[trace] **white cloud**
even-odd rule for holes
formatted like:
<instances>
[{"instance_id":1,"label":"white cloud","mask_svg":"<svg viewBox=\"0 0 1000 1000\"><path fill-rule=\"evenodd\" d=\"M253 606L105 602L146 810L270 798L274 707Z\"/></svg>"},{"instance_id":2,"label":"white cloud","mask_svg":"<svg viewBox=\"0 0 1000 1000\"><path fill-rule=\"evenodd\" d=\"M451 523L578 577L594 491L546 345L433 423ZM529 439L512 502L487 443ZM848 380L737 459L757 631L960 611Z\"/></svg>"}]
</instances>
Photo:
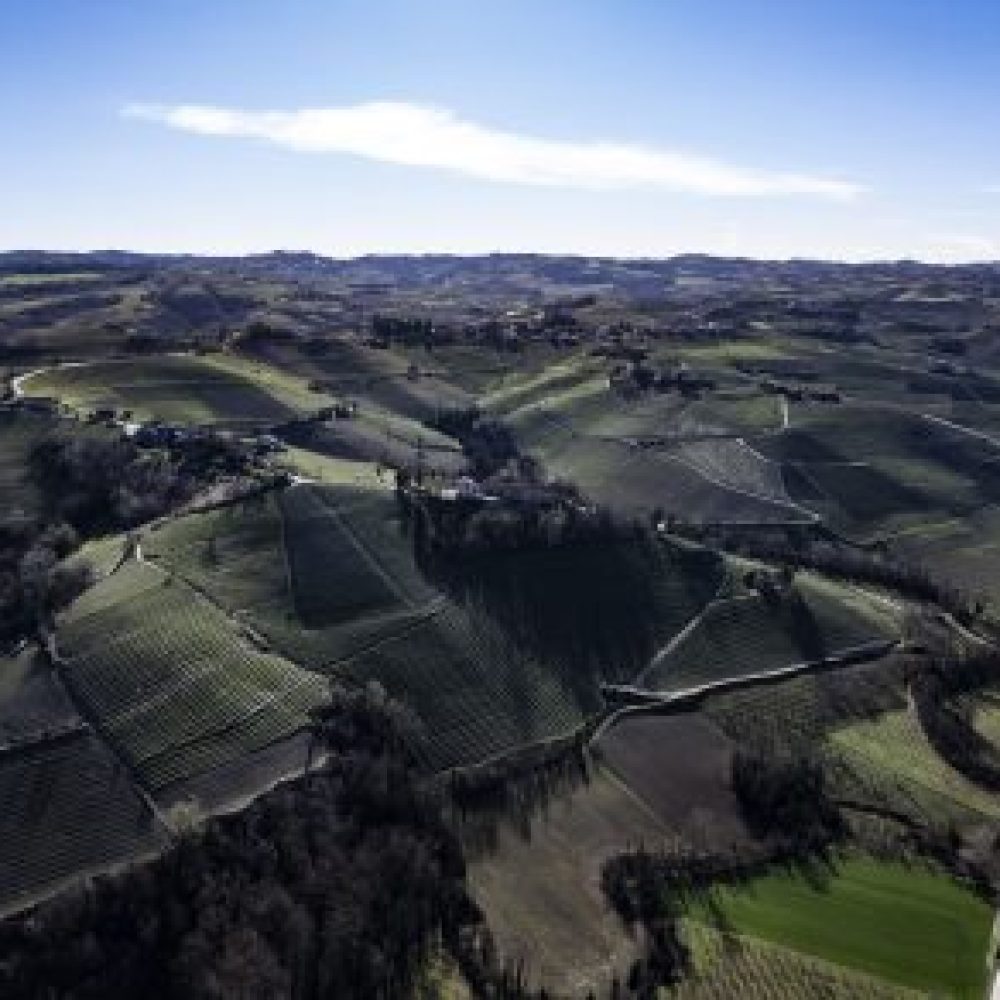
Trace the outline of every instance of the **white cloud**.
<instances>
[{"instance_id":1,"label":"white cloud","mask_svg":"<svg viewBox=\"0 0 1000 1000\"><path fill-rule=\"evenodd\" d=\"M983 187L983 193L994 195L1000 195L1000 183L996 184L990 184Z\"/></svg>"},{"instance_id":2,"label":"white cloud","mask_svg":"<svg viewBox=\"0 0 1000 1000\"><path fill-rule=\"evenodd\" d=\"M159 106L130 105L123 109L124 116L152 121L200 135L253 138L298 151L344 153L396 164L443 169L488 181L591 189L595 190L650 187L718 196L759 197L796 195L847 201L864 191L860 184L806 174L748 169L700 155L615 142L549 140L497 130L460 119L450 111L399 102L373 102L350 107L285 111L246 111L198 105Z\"/></svg>"}]
</instances>

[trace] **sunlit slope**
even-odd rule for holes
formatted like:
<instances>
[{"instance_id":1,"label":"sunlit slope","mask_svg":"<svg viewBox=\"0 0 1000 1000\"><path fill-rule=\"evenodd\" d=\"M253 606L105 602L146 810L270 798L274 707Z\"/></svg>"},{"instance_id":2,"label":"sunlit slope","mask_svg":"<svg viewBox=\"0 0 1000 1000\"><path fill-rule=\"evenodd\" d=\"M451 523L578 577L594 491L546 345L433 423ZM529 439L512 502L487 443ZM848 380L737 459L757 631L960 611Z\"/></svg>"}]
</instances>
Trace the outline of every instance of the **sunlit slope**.
<instances>
[{"instance_id":1,"label":"sunlit slope","mask_svg":"<svg viewBox=\"0 0 1000 1000\"><path fill-rule=\"evenodd\" d=\"M67 683L96 725L128 761L148 788L159 791L299 732L308 724L308 711L326 696L322 679L281 657L259 650L252 635L180 579L146 563L131 562L93 588L64 616L57 633Z\"/></svg>"}]
</instances>

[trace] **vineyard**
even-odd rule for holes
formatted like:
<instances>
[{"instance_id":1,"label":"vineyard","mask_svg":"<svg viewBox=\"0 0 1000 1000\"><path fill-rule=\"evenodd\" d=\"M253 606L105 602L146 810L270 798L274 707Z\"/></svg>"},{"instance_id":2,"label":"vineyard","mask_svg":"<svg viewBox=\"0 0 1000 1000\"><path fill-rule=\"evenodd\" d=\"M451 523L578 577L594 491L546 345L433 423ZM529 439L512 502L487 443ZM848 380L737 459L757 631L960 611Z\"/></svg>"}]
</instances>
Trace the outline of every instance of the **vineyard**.
<instances>
[{"instance_id":1,"label":"vineyard","mask_svg":"<svg viewBox=\"0 0 1000 1000\"><path fill-rule=\"evenodd\" d=\"M88 598L112 583L114 592L95 607L93 596L88 608L71 610L59 630L60 651L68 659L67 680L103 730L140 773L148 787L156 790L293 734L307 725L309 709L325 697L324 680L278 657L259 651L219 609L194 593L185 583L147 564L132 563L92 590ZM135 583L130 589L117 578Z\"/></svg>"},{"instance_id":2,"label":"vineyard","mask_svg":"<svg viewBox=\"0 0 1000 1000\"><path fill-rule=\"evenodd\" d=\"M583 719L580 708L552 671L517 646L491 620L470 610L448 605L397 638L390 638L344 665L344 672L355 681L378 680L390 693L413 708L423 723L429 746L429 765L436 769L472 764L527 743L568 732Z\"/></svg>"},{"instance_id":3,"label":"vineyard","mask_svg":"<svg viewBox=\"0 0 1000 1000\"><path fill-rule=\"evenodd\" d=\"M835 772L845 791L854 798L890 807L926 822L945 825L950 821L971 822L1000 818L1000 802L986 790L973 784L947 764L929 744L914 714L906 708L885 713L872 720L859 721L834 731L828 737L827 745L841 765Z\"/></svg>"},{"instance_id":4,"label":"vineyard","mask_svg":"<svg viewBox=\"0 0 1000 1000\"><path fill-rule=\"evenodd\" d=\"M326 627L366 615L387 611L405 602L401 591L371 553L363 547L333 508L325 502L319 491L311 487L297 487L282 492L279 502L285 526L285 539L295 611L303 626L309 629Z\"/></svg>"},{"instance_id":5,"label":"vineyard","mask_svg":"<svg viewBox=\"0 0 1000 1000\"><path fill-rule=\"evenodd\" d=\"M736 997L752 1000L917 1000L926 996L925 992L911 990L778 945L716 929L689 919L683 921L683 935L692 957L693 972L679 985L664 991L663 996L672 1000L731 1000Z\"/></svg>"},{"instance_id":6,"label":"vineyard","mask_svg":"<svg viewBox=\"0 0 1000 1000\"><path fill-rule=\"evenodd\" d=\"M56 681L48 664L36 647L28 646L18 655L0 658L0 747L10 743L39 737L49 733L83 724L73 707Z\"/></svg>"},{"instance_id":7,"label":"vineyard","mask_svg":"<svg viewBox=\"0 0 1000 1000\"><path fill-rule=\"evenodd\" d=\"M660 657L643 677L644 686L658 690L677 690L731 677L746 675L822 659L840 652L894 637L893 622L886 616L864 608L829 588L820 589L798 584L801 601L769 601L758 595L721 600L709 607L695 629L687 634L667 655Z\"/></svg>"},{"instance_id":8,"label":"vineyard","mask_svg":"<svg viewBox=\"0 0 1000 1000\"><path fill-rule=\"evenodd\" d=\"M158 850L165 842L165 836L133 789L128 776L91 733L81 731L19 750L0 753L0 909L44 892L64 880Z\"/></svg>"},{"instance_id":9,"label":"vineyard","mask_svg":"<svg viewBox=\"0 0 1000 1000\"><path fill-rule=\"evenodd\" d=\"M904 987L936 995L944 994L964 1000L980 1000L986 980L983 957L987 949L993 917L990 904L945 874L913 866L846 856L805 875L779 869L737 886L715 887L688 907L692 917L710 926L720 924L735 934L761 939Z\"/></svg>"}]
</instances>

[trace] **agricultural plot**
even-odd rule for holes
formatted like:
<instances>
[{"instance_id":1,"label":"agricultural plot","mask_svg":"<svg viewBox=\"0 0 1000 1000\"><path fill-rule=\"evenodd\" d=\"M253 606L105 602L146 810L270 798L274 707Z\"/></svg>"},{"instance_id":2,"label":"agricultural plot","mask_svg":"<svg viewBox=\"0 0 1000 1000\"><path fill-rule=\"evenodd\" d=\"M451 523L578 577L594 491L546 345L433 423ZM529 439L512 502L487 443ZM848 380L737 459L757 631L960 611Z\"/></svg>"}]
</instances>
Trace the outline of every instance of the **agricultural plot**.
<instances>
[{"instance_id":1,"label":"agricultural plot","mask_svg":"<svg viewBox=\"0 0 1000 1000\"><path fill-rule=\"evenodd\" d=\"M470 863L469 876L476 900L484 910L503 958L513 964L522 963L528 982L544 985L557 996L585 996L588 990L604 996L614 974L625 972L639 949L639 943L608 906L600 888L600 870L605 859L642 841L651 850L668 836L655 817L610 775L599 770L589 783L556 800L531 820L530 837L502 824L495 849Z\"/></svg>"},{"instance_id":2,"label":"agricultural plot","mask_svg":"<svg viewBox=\"0 0 1000 1000\"><path fill-rule=\"evenodd\" d=\"M178 518L144 536L143 552L202 591L291 659L314 670L330 672L337 663L422 620L426 613L425 603L434 597L413 564L409 539L402 536L394 519L395 501L388 493L353 485L336 487L296 486L280 502L275 494L225 508ZM354 607L358 613L348 618L343 613L357 601L345 588L350 567L388 600L381 607ZM318 614L333 611L336 621L325 626L306 627L296 612L295 588L308 588ZM326 552L337 545L345 549L349 563L326 562L310 558L312 547ZM302 575L296 580L288 552L295 543L306 559L295 564Z\"/></svg>"},{"instance_id":3,"label":"agricultural plot","mask_svg":"<svg viewBox=\"0 0 1000 1000\"><path fill-rule=\"evenodd\" d=\"M815 754L832 731L860 721L875 719L885 712L905 708L903 658L891 655L882 659L835 670L800 675L769 684L749 687L709 696L700 710L737 743L758 753Z\"/></svg>"},{"instance_id":4,"label":"agricultural plot","mask_svg":"<svg viewBox=\"0 0 1000 1000\"><path fill-rule=\"evenodd\" d=\"M680 454L655 448L639 449L620 442L575 437L563 428L556 427L546 435L536 452L552 475L573 480L589 498L621 512L645 516L656 507L694 521L737 523L803 522L813 520L811 513L770 497L742 491L739 487L711 480L693 464L683 460Z\"/></svg>"},{"instance_id":5,"label":"agricultural plot","mask_svg":"<svg viewBox=\"0 0 1000 1000\"><path fill-rule=\"evenodd\" d=\"M738 887L715 887L707 900L694 902L688 913L708 926L721 925L732 933L766 941L913 990L965 1000L979 1000L986 985L986 958L993 916L990 905L946 875L926 869L850 856L836 860L831 869L810 872L810 877L782 870L757 877Z\"/></svg>"},{"instance_id":6,"label":"agricultural plot","mask_svg":"<svg viewBox=\"0 0 1000 1000\"><path fill-rule=\"evenodd\" d=\"M135 420L157 419L185 424L207 424L238 427L262 425L288 420L301 412L291 402L272 393L260 373L229 368L201 357L169 356L125 361L107 361L48 369L30 377L24 383L25 393L55 396L75 409L87 412L102 408L130 411ZM321 398L314 407L323 405Z\"/></svg>"},{"instance_id":7,"label":"agricultural plot","mask_svg":"<svg viewBox=\"0 0 1000 1000\"><path fill-rule=\"evenodd\" d=\"M765 941L715 929L690 919L683 919L682 934L692 960L692 970L679 985L663 991L663 996L672 1000L731 1000L736 997L752 1000L916 1000L927 997L925 992L910 990L871 976Z\"/></svg>"},{"instance_id":8,"label":"agricultural plot","mask_svg":"<svg viewBox=\"0 0 1000 1000\"><path fill-rule=\"evenodd\" d=\"M325 698L324 680L274 655L262 652L216 607L194 593L185 583L147 564L131 563L86 594L89 603L71 609L61 624L58 635L68 683L100 727L142 777L146 786L156 791L290 736L307 725L309 709ZM112 594L101 596L102 589L111 584Z\"/></svg>"},{"instance_id":9,"label":"agricultural plot","mask_svg":"<svg viewBox=\"0 0 1000 1000\"><path fill-rule=\"evenodd\" d=\"M781 467L758 452L741 439L721 439L687 443L678 448L675 457L711 482L736 492L786 507L794 513L795 505L787 493Z\"/></svg>"},{"instance_id":10,"label":"agricultural plot","mask_svg":"<svg viewBox=\"0 0 1000 1000\"><path fill-rule=\"evenodd\" d=\"M583 706L593 711L598 707L597 686L600 681L628 682L649 660L657 648L674 634L715 595L724 578L724 563L715 553L695 547L683 547L653 542L620 541L545 548L468 558L454 570L446 588L462 600L480 605L524 646L558 671Z\"/></svg>"},{"instance_id":11,"label":"agricultural plot","mask_svg":"<svg viewBox=\"0 0 1000 1000\"><path fill-rule=\"evenodd\" d=\"M79 731L16 750L0 751L0 909L19 904L23 905L85 873L96 872L157 851L166 843L165 831L159 826L132 786L127 772L117 764L93 733Z\"/></svg>"},{"instance_id":12,"label":"agricultural plot","mask_svg":"<svg viewBox=\"0 0 1000 1000\"><path fill-rule=\"evenodd\" d=\"M786 481L790 494L804 505L815 507L836 529L861 538L897 533L956 517L964 517L1000 500L1000 464L995 446L919 416L899 411L858 406L811 408L792 430L760 444L769 456L786 464Z\"/></svg>"},{"instance_id":13,"label":"agricultural plot","mask_svg":"<svg viewBox=\"0 0 1000 1000\"><path fill-rule=\"evenodd\" d=\"M0 658L0 748L27 740L41 738L48 734L82 726L82 721L56 680L46 660L34 646L28 646L19 655Z\"/></svg>"},{"instance_id":14,"label":"agricultural plot","mask_svg":"<svg viewBox=\"0 0 1000 1000\"><path fill-rule=\"evenodd\" d=\"M711 605L693 630L687 633L679 643L652 662L641 678L644 685L655 690L672 691L818 660L895 637L897 629L891 613L880 606L860 600L848 589L804 579L796 584L800 599L769 601L758 595L728 599Z\"/></svg>"},{"instance_id":15,"label":"agricultural plot","mask_svg":"<svg viewBox=\"0 0 1000 1000\"><path fill-rule=\"evenodd\" d=\"M390 694L412 707L424 724L428 745L428 763L434 770L474 764L525 744L567 733L582 721L582 712L573 694L552 670L515 644L492 620L449 604L398 636L388 638L343 665L343 673L359 682L378 680Z\"/></svg>"},{"instance_id":16,"label":"agricultural plot","mask_svg":"<svg viewBox=\"0 0 1000 1000\"><path fill-rule=\"evenodd\" d=\"M602 733L595 746L599 757L658 817L663 824L685 842L699 849L726 851L750 838L731 787L731 769L734 745L717 726L701 714L637 714L621 718Z\"/></svg>"},{"instance_id":17,"label":"agricultural plot","mask_svg":"<svg viewBox=\"0 0 1000 1000\"><path fill-rule=\"evenodd\" d=\"M296 433L288 438L295 444L323 456L407 468L422 466L428 470L450 473L460 473L467 465L458 442L422 425L415 425L390 415L385 411L374 411L369 408L361 411L357 417L349 419L333 419L323 424L310 426L303 434Z\"/></svg>"},{"instance_id":18,"label":"agricultural plot","mask_svg":"<svg viewBox=\"0 0 1000 1000\"><path fill-rule=\"evenodd\" d=\"M310 487L296 487L283 492L279 501L285 526L285 539L295 611L304 628L321 628L366 615L389 610L404 600L403 594L371 553L363 547L333 508L327 505L318 491Z\"/></svg>"},{"instance_id":19,"label":"agricultural plot","mask_svg":"<svg viewBox=\"0 0 1000 1000\"><path fill-rule=\"evenodd\" d=\"M928 742L914 714L909 709L898 709L833 730L827 738L826 745L840 765L834 772L844 791L853 798L894 809L928 823L941 826L948 823L975 824L1000 818L1000 800L962 776L942 759Z\"/></svg>"},{"instance_id":20,"label":"agricultural plot","mask_svg":"<svg viewBox=\"0 0 1000 1000\"><path fill-rule=\"evenodd\" d=\"M893 550L911 561L928 566L962 591L983 600L995 614L1000 608L1000 580L996 571L998 555L1000 551L1000 506L987 506L966 517L948 518L939 522L919 525L911 530L899 533L892 538Z\"/></svg>"}]
</instances>

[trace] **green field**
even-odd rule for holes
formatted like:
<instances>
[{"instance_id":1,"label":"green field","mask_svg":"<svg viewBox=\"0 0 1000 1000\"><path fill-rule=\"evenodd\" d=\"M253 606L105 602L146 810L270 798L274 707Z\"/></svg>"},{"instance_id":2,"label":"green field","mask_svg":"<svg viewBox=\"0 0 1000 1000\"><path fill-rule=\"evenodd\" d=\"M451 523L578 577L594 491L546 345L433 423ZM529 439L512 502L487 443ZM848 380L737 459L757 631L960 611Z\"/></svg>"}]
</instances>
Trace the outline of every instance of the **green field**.
<instances>
[{"instance_id":1,"label":"green field","mask_svg":"<svg viewBox=\"0 0 1000 1000\"><path fill-rule=\"evenodd\" d=\"M773 943L913 989L965 1000L980 1000L986 983L986 961L993 916L990 905L944 875L918 868L854 857L837 860L831 870L809 879L793 873L778 872L758 877L739 887L716 887L707 900L692 905L691 916L710 925L723 926L733 932Z\"/></svg>"}]
</instances>

